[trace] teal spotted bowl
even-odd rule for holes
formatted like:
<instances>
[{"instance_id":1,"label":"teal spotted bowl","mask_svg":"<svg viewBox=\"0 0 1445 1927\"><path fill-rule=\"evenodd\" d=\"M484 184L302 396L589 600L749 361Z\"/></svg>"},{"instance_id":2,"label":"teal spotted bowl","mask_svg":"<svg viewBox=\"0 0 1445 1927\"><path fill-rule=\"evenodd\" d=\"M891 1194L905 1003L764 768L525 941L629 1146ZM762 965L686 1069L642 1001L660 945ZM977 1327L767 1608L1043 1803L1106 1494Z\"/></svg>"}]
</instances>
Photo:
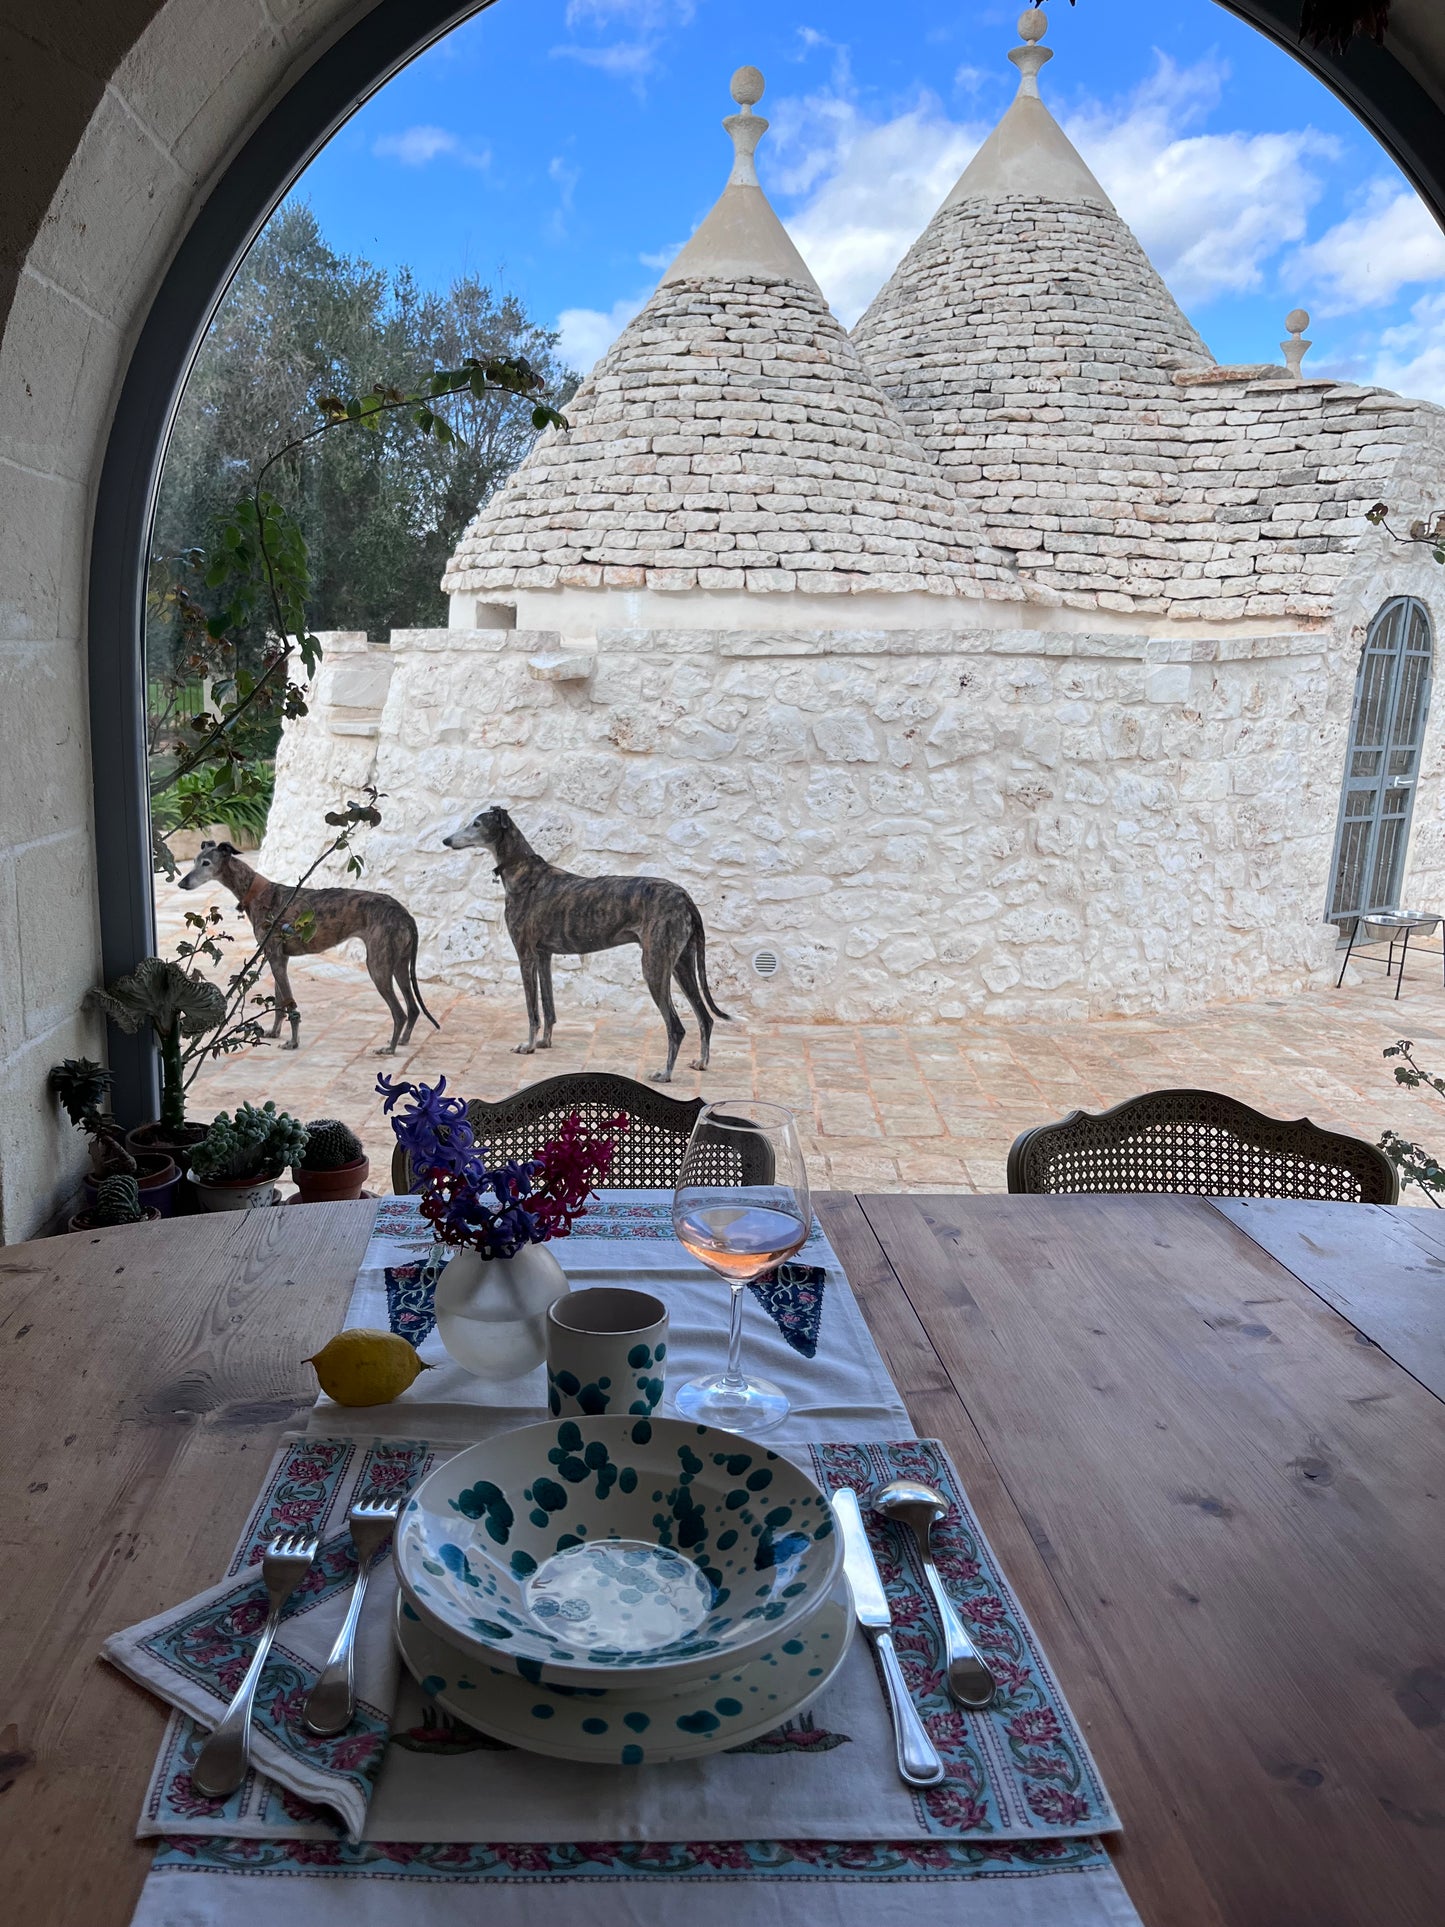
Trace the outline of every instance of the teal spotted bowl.
<instances>
[{"instance_id":1,"label":"teal spotted bowl","mask_svg":"<svg viewBox=\"0 0 1445 1927\"><path fill-rule=\"evenodd\" d=\"M400 1588L421 1619L450 1642L532 1682L583 1687L627 1686L635 1694L670 1691L681 1681L738 1665L803 1626L834 1589L843 1556L826 1497L813 1480L786 1458L736 1435L682 1420L621 1416L552 1420L505 1433L458 1454L428 1477L409 1501L396 1534L395 1559Z\"/></svg>"}]
</instances>

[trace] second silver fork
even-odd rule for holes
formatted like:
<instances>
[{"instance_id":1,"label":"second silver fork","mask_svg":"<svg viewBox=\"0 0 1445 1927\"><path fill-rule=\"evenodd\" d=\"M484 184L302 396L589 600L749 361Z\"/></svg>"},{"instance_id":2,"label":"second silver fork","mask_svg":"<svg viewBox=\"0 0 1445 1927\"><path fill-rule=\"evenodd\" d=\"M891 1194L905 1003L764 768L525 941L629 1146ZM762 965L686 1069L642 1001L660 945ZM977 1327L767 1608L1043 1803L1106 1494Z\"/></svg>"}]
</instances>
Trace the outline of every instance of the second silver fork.
<instances>
[{"instance_id":1,"label":"second silver fork","mask_svg":"<svg viewBox=\"0 0 1445 1927\"><path fill-rule=\"evenodd\" d=\"M354 1654L356 1633L368 1579L380 1551L393 1532L399 1513L399 1500L380 1504L362 1502L352 1507L347 1518L357 1558L357 1573L346 1617L326 1663L306 1701L302 1717L305 1730L318 1737L331 1737L343 1731L353 1719L355 1704Z\"/></svg>"}]
</instances>

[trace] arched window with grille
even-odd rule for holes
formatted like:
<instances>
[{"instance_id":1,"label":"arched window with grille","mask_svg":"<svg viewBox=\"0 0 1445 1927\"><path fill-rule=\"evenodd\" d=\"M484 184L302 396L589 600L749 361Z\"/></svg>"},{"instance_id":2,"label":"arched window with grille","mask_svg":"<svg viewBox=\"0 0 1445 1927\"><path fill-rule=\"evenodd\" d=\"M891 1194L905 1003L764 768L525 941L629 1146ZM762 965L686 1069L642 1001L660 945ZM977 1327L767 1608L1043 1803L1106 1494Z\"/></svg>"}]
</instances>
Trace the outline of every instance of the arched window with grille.
<instances>
[{"instance_id":1,"label":"arched window with grille","mask_svg":"<svg viewBox=\"0 0 1445 1927\"><path fill-rule=\"evenodd\" d=\"M1430 694L1433 645L1431 622L1424 603L1402 596L1385 603L1371 624L1358 671L1332 872L1329 919L1342 919L1373 910L1397 909Z\"/></svg>"}]
</instances>

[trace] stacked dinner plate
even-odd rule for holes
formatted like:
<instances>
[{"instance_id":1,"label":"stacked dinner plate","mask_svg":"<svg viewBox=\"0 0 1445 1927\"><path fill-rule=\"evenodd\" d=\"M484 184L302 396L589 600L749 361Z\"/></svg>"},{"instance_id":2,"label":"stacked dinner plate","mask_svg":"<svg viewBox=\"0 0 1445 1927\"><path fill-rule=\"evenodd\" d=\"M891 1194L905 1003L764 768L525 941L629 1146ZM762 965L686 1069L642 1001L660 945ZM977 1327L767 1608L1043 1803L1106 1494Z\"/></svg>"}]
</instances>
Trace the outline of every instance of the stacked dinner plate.
<instances>
[{"instance_id":1,"label":"stacked dinner plate","mask_svg":"<svg viewBox=\"0 0 1445 1927\"><path fill-rule=\"evenodd\" d=\"M445 1709L492 1736L522 1748L570 1759L627 1764L688 1758L740 1745L798 1713L831 1679L844 1658L853 1618L828 1499L793 1463L736 1435L679 1420L623 1416L560 1420L517 1429L465 1450L432 1473L408 1503L396 1536L398 1642L407 1666Z\"/></svg>"}]
</instances>

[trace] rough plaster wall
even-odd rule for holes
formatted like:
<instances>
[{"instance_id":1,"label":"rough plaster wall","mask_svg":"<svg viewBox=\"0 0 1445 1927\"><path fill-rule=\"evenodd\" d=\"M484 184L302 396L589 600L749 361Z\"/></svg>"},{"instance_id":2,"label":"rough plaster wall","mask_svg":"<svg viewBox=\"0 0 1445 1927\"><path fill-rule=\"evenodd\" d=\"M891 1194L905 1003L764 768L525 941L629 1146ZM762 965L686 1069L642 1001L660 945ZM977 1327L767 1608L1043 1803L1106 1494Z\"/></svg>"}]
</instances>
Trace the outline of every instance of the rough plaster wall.
<instances>
[{"instance_id":1,"label":"rough plaster wall","mask_svg":"<svg viewBox=\"0 0 1445 1927\"><path fill-rule=\"evenodd\" d=\"M125 361L164 269L220 166L323 40L369 8L355 0L170 0L120 58L147 9L134 4L111 13L102 32L86 33L69 8L41 18L35 36L3 33L11 89L33 108L55 100L58 125L78 100L88 108L69 137L79 142L33 242L12 264L15 291L0 344L0 769L0 1187L0 1239L27 1237L64 1203L83 1163L83 1142L60 1117L44 1086L49 1065L66 1055L103 1054L103 1030L80 1006L99 969L91 806L85 646L85 577L94 485Z\"/></svg>"},{"instance_id":2,"label":"rough plaster wall","mask_svg":"<svg viewBox=\"0 0 1445 1927\"><path fill-rule=\"evenodd\" d=\"M1191 642L985 631L881 634L603 631L586 679L555 681L556 637L520 631L399 631L374 760L385 823L366 840L367 884L400 895L419 919L423 975L520 998L499 892L484 853L445 851L440 837L489 801L505 803L544 855L578 871L666 873L690 888L706 915L712 985L730 1010L807 1019L945 1021L980 1012L1037 1019L1182 1008L1217 999L1294 991L1328 968L1333 935L1320 923L1355 656L1332 632ZM330 710L317 704L288 754L285 805L261 852L267 875L294 876L315 849L333 751ZM559 1010L646 1009L633 950L558 965ZM748 961L764 945L784 959L778 978L759 980Z\"/></svg>"}]
</instances>

